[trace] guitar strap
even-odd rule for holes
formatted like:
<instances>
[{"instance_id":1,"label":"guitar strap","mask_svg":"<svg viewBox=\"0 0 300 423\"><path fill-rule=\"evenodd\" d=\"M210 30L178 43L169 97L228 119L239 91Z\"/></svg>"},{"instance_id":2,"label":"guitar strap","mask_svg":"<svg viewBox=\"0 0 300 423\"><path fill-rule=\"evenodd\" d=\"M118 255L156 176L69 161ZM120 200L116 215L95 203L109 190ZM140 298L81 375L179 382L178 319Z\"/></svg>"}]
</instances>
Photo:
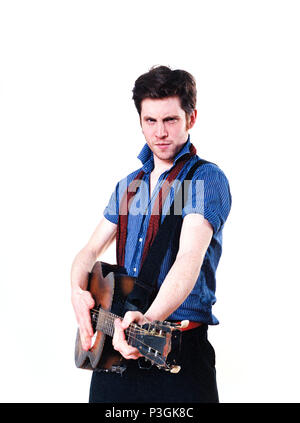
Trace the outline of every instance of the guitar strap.
<instances>
[{"instance_id":1,"label":"guitar strap","mask_svg":"<svg viewBox=\"0 0 300 423\"><path fill-rule=\"evenodd\" d=\"M138 311L145 313L155 297L157 292L157 281L163 259L171 242L171 266L174 262L178 251L181 230L183 219L181 214L174 214L174 204L181 204L184 206L187 195L184 191L187 193L195 170L202 165L210 162L200 159L194 164L188 172L181 185L182 189L179 189L170 207L169 212L165 217L152 244L141 268L133 289L127 297L124 306L124 314L128 311ZM180 196L182 196L180 203Z\"/></svg>"}]
</instances>

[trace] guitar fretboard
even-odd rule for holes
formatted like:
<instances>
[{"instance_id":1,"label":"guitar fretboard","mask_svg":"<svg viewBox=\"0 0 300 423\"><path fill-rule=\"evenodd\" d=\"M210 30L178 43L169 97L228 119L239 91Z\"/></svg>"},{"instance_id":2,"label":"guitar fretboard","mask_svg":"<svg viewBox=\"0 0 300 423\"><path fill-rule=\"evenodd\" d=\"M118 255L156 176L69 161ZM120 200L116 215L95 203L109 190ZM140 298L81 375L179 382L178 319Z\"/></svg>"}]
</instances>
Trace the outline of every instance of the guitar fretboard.
<instances>
[{"instance_id":1,"label":"guitar fretboard","mask_svg":"<svg viewBox=\"0 0 300 423\"><path fill-rule=\"evenodd\" d=\"M117 319L123 320L123 319L115 314L112 313L101 308L98 311L98 318L97 323L96 330L100 331L112 337L113 337L114 333L114 323L115 319L119 318ZM128 341L131 341L134 337L135 336L136 324L130 324L129 328L125 330L126 336L127 334Z\"/></svg>"}]
</instances>

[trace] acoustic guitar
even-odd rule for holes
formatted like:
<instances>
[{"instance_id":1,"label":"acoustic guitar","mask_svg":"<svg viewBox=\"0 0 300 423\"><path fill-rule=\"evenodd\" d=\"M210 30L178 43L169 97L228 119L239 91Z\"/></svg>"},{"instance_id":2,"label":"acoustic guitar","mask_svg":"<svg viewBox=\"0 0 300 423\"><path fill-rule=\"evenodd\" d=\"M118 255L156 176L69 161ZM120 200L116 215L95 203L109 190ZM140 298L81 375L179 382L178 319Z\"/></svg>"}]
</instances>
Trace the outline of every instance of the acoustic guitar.
<instances>
[{"instance_id":1,"label":"acoustic guitar","mask_svg":"<svg viewBox=\"0 0 300 423\"><path fill-rule=\"evenodd\" d=\"M117 267L97 260L89 276L88 288L96 304L91 311L91 320L94 333L92 345L88 351L83 350L78 328L75 347L75 363L78 368L100 371L113 371L121 374L126 368L126 360L112 347L112 339L114 332L114 321L117 317L122 320L126 298L133 289L136 279L127 275L118 272ZM138 349L143 358L145 367L154 365L161 369L175 373L180 372L180 367L177 362L177 357L179 353L181 337L181 329L189 324L188 320L177 323L155 321L141 326L133 322L125 332L127 342Z\"/></svg>"}]
</instances>

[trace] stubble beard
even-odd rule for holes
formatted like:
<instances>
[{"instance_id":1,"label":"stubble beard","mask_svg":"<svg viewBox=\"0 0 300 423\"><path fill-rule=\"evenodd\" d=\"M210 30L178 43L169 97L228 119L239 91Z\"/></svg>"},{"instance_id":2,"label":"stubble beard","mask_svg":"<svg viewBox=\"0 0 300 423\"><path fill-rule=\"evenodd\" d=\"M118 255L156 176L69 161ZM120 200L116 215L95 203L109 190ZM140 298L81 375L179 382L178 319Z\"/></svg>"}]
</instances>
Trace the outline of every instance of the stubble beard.
<instances>
[{"instance_id":1,"label":"stubble beard","mask_svg":"<svg viewBox=\"0 0 300 423\"><path fill-rule=\"evenodd\" d=\"M175 155L176 157L176 152L172 151L168 152L158 151L154 151L153 154L160 160L168 162L173 162Z\"/></svg>"}]
</instances>

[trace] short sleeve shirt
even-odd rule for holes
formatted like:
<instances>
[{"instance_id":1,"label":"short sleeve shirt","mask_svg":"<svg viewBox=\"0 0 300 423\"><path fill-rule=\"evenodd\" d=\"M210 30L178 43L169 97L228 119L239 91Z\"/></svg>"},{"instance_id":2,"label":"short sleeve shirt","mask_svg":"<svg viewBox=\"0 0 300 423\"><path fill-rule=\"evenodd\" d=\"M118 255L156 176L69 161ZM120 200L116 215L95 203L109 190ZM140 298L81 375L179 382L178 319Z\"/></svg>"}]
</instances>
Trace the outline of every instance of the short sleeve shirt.
<instances>
[{"instance_id":1,"label":"short sleeve shirt","mask_svg":"<svg viewBox=\"0 0 300 423\"><path fill-rule=\"evenodd\" d=\"M190 294L180 307L169 316L169 320L183 320L198 321L212 325L219 324L218 318L212 314L212 307L216 301L215 293L216 289L216 271L222 252L222 236L224 225L231 209L231 194L228 181L223 171L216 165L212 163L205 163L196 169L189 187L188 194L184 206L179 209L183 218L190 213L196 213L200 214L209 221L213 229L213 236L204 258L197 280ZM138 156L143 166L130 174L125 178L118 182L104 211L105 218L114 223L118 224L119 210L119 204L128 186L141 170L145 172L140 188L130 205L128 217L127 236L125 248L125 259L124 266L130 276L138 277L144 244L153 205L162 184L177 161L183 155L189 152L191 144L190 137L174 159L173 166L168 170L161 174L151 198L149 193L150 175L154 167L153 154L146 143ZM169 196L163 205L161 221L165 217L173 200L190 168L201 158L196 154L186 163L173 184ZM172 251L170 244L168 249L163 259L157 283L159 289L171 267Z\"/></svg>"}]
</instances>

